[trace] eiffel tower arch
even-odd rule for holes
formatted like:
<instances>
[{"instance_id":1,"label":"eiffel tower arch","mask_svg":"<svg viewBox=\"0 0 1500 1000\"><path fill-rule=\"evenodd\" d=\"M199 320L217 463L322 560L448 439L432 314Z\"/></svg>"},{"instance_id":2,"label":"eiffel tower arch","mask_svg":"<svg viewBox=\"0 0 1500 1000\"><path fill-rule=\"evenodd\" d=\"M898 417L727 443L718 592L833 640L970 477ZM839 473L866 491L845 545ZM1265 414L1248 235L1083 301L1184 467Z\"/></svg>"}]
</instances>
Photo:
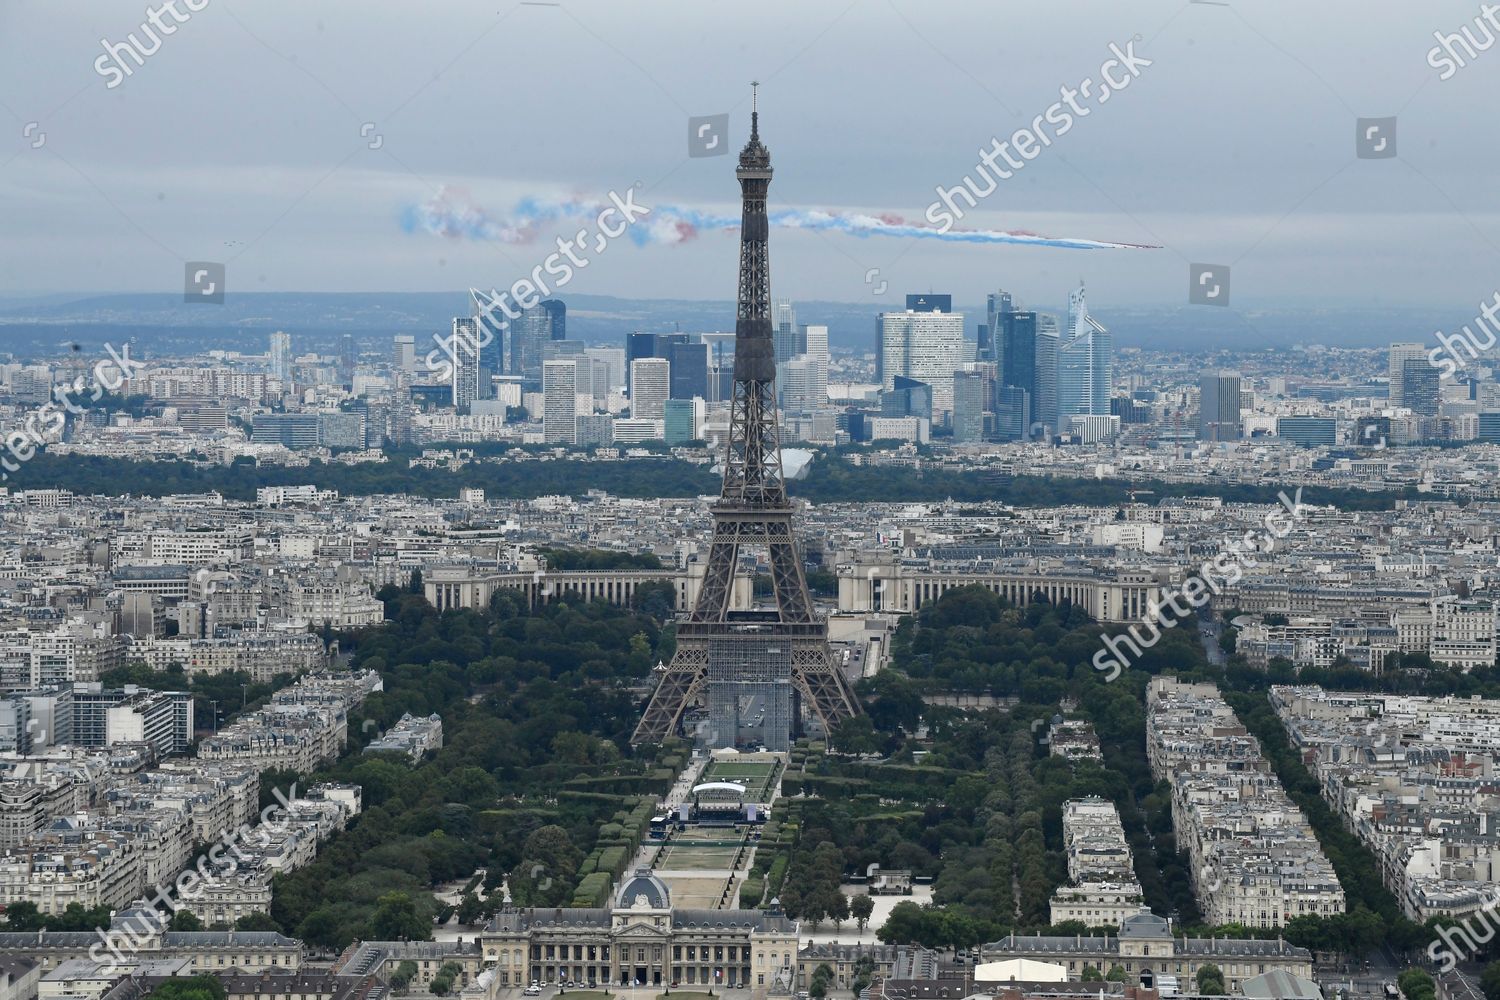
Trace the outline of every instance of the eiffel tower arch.
<instances>
[{"instance_id":1,"label":"eiffel tower arch","mask_svg":"<svg viewBox=\"0 0 1500 1000\"><path fill-rule=\"evenodd\" d=\"M783 475L774 385L776 372L770 308L767 197L772 171L769 152L758 136L758 108L752 111L752 136L740 154L736 174L742 190L742 221L739 265L733 394L721 496L712 509L713 529L704 579L692 609L678 624L676 653L661 677L632 739L633 744L659 742L676 731L689 705L707 704L710 742L713 746L733 746L742 729L757 727L768 750L787 750L804 714L816 720L826 734L859 711L858 701L829 651L826 620L816 613L808 592ZM731 611L731 592L742 548L764 550L770 568L775 610Z\"/></svg>"}]
</instances>

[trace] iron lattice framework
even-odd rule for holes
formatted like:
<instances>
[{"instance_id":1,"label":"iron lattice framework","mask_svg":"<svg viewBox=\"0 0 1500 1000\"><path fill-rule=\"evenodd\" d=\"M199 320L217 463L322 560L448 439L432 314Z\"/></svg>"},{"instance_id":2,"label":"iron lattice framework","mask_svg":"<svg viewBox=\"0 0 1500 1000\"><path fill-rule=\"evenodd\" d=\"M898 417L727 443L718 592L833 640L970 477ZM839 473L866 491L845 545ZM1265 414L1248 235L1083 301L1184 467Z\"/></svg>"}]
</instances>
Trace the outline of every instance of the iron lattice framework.
<instances>
[{"instance_id":1,"label":"iron lattice framework","mask_svg":"<svg viewBox=\"0 0 1500 1000\"><path fill-rule=\"evenodd\" d=\"M826 622L814 612L796 543L782 469L775 395L775 359L770 308L767 195L772 172L769 152L758 135L758 110L754 110L750 138L740 155L736 174L742 190L742 222L739 263L733 397L721 495L713 510L713 534L704 578L691 611L678 623L677 650L654 692L632 739L633 744L659 742L675 731L689 705L705 700L710 680L710 640L718 650L735 641L786 657L792 687L828 733L859 711L858 702L829 653ZM731 597L741 546L764 548L770 565L776 611L730 611Z\"/></svg>"}]
</instances>

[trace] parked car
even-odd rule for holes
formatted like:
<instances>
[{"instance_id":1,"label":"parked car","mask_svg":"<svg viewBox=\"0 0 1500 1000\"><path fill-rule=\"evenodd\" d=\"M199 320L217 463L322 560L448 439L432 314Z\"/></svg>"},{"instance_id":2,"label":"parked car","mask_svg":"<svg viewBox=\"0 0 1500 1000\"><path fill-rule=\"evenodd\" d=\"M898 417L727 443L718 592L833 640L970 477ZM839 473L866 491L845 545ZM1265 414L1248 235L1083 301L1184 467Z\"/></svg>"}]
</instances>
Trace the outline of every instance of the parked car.
<instances>
[{"instance_id":1,"label":"parked car","mask_svg":"<svg viewBox=\"0 0 1500 1000\"><path fill-rule=\"evenodd\" d=\"M525 996L540 996L541 990L538 985L533 984L525 989L522 994Z\"/></svg>"}]
</instances>

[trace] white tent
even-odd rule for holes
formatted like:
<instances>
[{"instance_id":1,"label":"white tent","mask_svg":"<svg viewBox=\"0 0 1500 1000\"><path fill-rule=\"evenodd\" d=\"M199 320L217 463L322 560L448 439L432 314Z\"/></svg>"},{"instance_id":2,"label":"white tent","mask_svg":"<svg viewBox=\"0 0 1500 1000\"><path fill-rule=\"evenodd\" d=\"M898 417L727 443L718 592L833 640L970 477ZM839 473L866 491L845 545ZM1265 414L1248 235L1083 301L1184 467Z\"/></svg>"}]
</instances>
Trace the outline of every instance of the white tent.
<instances>
[{"instance_id":1,"label":"white tent","mask_svg":"<svg viewBox=\"0 0 1500 1000\"><path fill-rule=\"evenodd\" d=\"M1012 959L981 964L975 967L974 976L976 983L1033 982L1053 983L1069 981L1068 970L1062 965L1026 959Z\"/></svg>"}]
</instances>

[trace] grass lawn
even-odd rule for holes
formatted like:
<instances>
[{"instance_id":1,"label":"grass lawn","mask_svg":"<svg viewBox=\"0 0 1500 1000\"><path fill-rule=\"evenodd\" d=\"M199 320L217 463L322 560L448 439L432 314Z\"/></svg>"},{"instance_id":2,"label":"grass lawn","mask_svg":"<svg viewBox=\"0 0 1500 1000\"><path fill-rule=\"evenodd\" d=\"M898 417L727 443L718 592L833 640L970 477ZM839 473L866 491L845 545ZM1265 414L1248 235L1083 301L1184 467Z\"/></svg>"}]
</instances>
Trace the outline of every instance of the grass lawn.
<instances>
[{"instance_id":1,"label":"grass lawn","mask_svg":"<svg viewBox=\"0 0 1500 1000\"><path fill-rule=\"evenodd\" d=\"M610 1000L616 995L610 992L595 990L567 990L558 994L564 996L578 1000Z\"/></svg>"},{"instance_id":2,"label":"grass lawn","mask_svg":"<svg viewBox=\"0 0 1500 1000\"><path fill-rule=\"evenodd\" d=\"M710 1000L710 998L717 1000L722 995L679 990L668 994L660 994L655 1000Z\"/></svg>"}]
</instances>

